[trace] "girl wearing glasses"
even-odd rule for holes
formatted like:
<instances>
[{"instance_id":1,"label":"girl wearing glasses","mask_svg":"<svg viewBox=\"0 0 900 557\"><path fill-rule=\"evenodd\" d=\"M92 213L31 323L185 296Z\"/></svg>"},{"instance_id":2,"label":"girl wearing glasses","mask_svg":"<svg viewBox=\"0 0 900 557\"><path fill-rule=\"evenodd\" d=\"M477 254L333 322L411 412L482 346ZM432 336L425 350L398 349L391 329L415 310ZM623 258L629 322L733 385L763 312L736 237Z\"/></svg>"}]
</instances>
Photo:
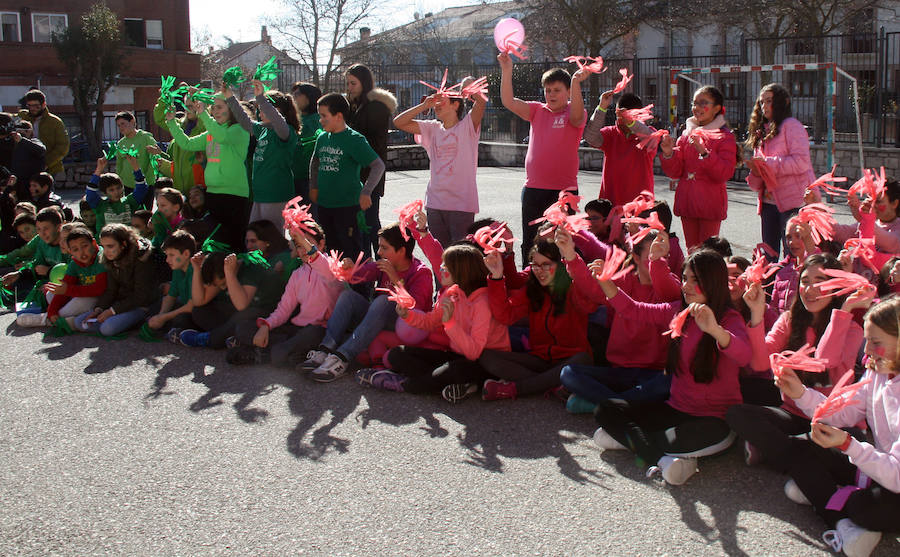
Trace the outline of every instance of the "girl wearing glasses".
<instances>
[{"instance_id":1,"label":"girl wearing glasses","mask_svg":"<svg viewBox=\"0 0 900 557\"><path fill-rule=\"evenodd\" d=\"M815 180L810 157L809 137L802 123L791 116L791 100L788 92L781 84L773 83L762 88L750 118L746 148L753 151L753 158L746 162L751 174L747 177L748 186L759 194L758 211L760 215L762 240L775 251L774 259L778 259L787 220L804 204L804 194L807 186ZM759 168L761 162L774 174L774 184L764 181Z\"/></svg>"},{"instance_id":2,"label":"girl wearing glasses","mask_svg":"<svg viewBox=\"0 0 900 557\"><path fill-rule=\"evenodd\" d=\"M567 364L590 364L592 360L587 334L587 316L596 309L597 305L588 294L590 276L582 259L576 256L570 261L563 261L561 249L574 250L574 243L569 232L558 229L553 233L547 224L536 235L530 253L530 273L525 287L508 292L504 278L503 263L498 251L490 252L484 258L489 272L488 287L491 312L499 322L510 325L527 316L529 323L530 352L509 352L485 350L478 361L489 374L501 380L485 380L482 392L483 400L494 400L544 392L560 386L560 370Z\"/></svg>"},{"instance_id":3,"label":"girl wearing glasses","mask_svg":"<svg viewBox=\"0 0 900 557\"><path fill-rule=\"evenodd\" d=\"M698 89L693 98L692 116L686 121L686 129L677 141L670 136L664 137L659 146L662 169L669 178L678 179L678 187L675 194L674 213L681 218L686 246L690 250L709 237L718 235L721 223L727 216L727 199L726 182L734 173L737 151L735 139L725 120L724 97L716 87L705 86Z\"/></svg>"}]
</instances>

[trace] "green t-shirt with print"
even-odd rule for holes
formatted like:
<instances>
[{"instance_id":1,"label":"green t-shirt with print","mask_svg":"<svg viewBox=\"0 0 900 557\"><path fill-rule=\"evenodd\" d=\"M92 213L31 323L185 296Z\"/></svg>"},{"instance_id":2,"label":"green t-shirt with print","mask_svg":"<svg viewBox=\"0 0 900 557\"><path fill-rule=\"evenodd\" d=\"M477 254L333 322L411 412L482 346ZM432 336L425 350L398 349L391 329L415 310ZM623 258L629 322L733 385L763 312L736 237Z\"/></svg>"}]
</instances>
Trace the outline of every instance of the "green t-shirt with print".
<instances>
[{"instance_id":1,"label":"green t-shirt with print","mask_svg":"<svg viewBox=\"0 0 900 557\"><path fill-rule=\"evenodd\" d=\"M155 183L157 177L150 162L152 158L146 149L147 145L157 145L157 141L152 134L144 130L139 129L133 137L123 137L118 141L116 145L119 150L124 150L132 148L136 148L138 151L137 159L141 170L148 184L151 185ZM133 173L124 156L123 155L116 158L117 165L117 172L120 163L126 166L118 173L126 190L133 190L135 186L135 181Z\"/></svg>"},{"instance_id":2,"label":"green t-shirt with print","mask_svg":"<svg viewBox=\"0 0 900 557\"><path fill-rule=\"evenodd\" d=\"M98 234L106 224L118 223L130 226L134 212L140 208L140 202L134 198L133 194L129 194L117 202L111 202L107 197L100 200L94 210L96 220L95 229Z\"/></svg>"},{"instance_id":3,"label":"green t-shirt with print","mask_svg":"<svg viewBox=\"0 0 900 557\"><path fill-rule=\"evenodd\" d=\"M92 285L96 282L97 276L107 271L105 265L101 262L101 258L97 256L92 264L85 267L80 265L74 261L69 262L66 269L66 275L76 278L79 286L88 286Z\"/></svg>"},{"instance_id":4,"label":"green t-shirt with print","mask_svg":"<svg viewBox=\"0 0 900 557\"><path fill-rule=\"evenodd\" d=\"M315 148L315 155L318 159L318 205L327 208L351 207L359 204L359 199L363 186L360 180L361 169L371 164L378 157L363 135L348 127L344 130L336 133L326 132L318 137Z\"/></svg>"},{"instance_id":5,"label":"green t-shirt with print","mask_svg":"<svg viewBox=\"0 0 900 557\"><path fill-rule=\"evenodd\" d=\"M188 265L186 272L179 269L173 270L168 295L176 299L181 306L191 301L192 294L193 265Z\"/></svg>"},{"instance_id":6,"label":"green t-shirt with print","mask_svg":"<svg viewBox=\"0 0 900 557\"><path fill-rule=\"evenodd\" d=\"M252 188L253 201L257 203L285 203L294 197L293 154L297 147L298 135L295 130L289 129L287 140L282 141L273 129L254 121L252 125L253 133L257 140L253 155Z\"/></svg>"}]
</instances>

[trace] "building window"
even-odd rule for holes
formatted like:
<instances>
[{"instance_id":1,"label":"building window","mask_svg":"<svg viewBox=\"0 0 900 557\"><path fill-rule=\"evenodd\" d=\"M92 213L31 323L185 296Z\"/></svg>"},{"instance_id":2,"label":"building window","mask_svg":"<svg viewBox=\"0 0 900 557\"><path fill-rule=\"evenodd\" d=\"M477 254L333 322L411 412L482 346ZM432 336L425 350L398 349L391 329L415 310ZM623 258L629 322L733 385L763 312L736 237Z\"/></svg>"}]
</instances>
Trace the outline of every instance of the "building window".
<instances>
[{"instance_id":1,"label":"building window","mask_svg":"<svg viewBox=\"0 0 900 557\"><path fill-rule=\"evenodd\" d=\"M163 49L163 28L161 20L145 20L146 42L146 47L150 49Z\"/></svg>"},{"instance_id":2,"label":"building window","mask_svg":"<svg viewBox=\"0 0 900 557\"><path fill-rule=\"evenodd\" d=\"M645 83L644 96L649 99L656 99L658 96L658 83L657 78L653 77L654 78L646 78Z\"/></svg>"},{"instance_id":3,"label":"building window","mask_svg":"<svg viewBox=\"0 0 900 557\"><path fill-rule=\"evenodd\" d=\"M817 81L817 72L811 71L798 71L790 73L790 88L792 97L813 97L817 95L815 89Z\"/></svg>"},{"instance_id":4,"label":"building window","mask_svg":"<svg viewBox=\"0 0 900 557\"><path fill-rule=\"evenodd\" d=\"M728 78L723 78L719 84L725 98L733 100L742 98L742 79L737 77L726 77Z\"/></svg>"},{"instance_id":5,"label":"building window","mask_svg":"<svg viewBox=\"0 0 900 557\"><path fill-rule=\"evenodd\" d=\"M129 46L144 48L146 45L145 28L144 21L140 19L124 19L125 44Z\"/></svg>"},{"instance_id":6,"label":"building window","mask_svg":"<svg viewBox=\"0 0 900 557\"><path fill-rule=\"evenodd\" d=\"M33 41L37 43L47 43L51 42L52 34L64 31L67 27L67 14L33 13L32 18Z\"/></svg>"},{"instance_id":7,"label":"building window","mask_svg":"<svg viewBox=\"0 0 900 557\"><path fill-rule=\"evenodd\" d=\"M0 41L13 42L21 42L19 14L14 12L0 12Z\"/></svg>"}]
</instances>

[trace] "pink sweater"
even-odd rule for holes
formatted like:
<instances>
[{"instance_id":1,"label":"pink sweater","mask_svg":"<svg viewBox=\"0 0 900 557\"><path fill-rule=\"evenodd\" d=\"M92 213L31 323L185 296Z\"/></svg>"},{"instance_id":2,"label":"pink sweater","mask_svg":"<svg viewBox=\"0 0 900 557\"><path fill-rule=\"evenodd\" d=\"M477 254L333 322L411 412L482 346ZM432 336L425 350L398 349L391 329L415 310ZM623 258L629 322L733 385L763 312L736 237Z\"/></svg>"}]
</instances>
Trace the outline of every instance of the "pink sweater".
<instances>
[{"instance_id":1,"label":"pink sweater","mask_svg":"<svg viewBox=\"0 0 900 557\"><path fill-rule=\"evenodd\" d=\"M704 334L692 319L688 319L683 329L678 359L678 369L673 375L668 404L679 411L696 416L710 416L723 419L729 407L742 402L739 380L739 369L749 364L751 357L751 349L746 326L740 314L734 310L727 310L719 324L730 333L731 340L727 348L719 348L719 355L715 377L710 383L696 383L691 370L692 361L698 345ZM671 320L683 307L681 301L658 304L637 303L621 292L609 301L618 311L630 313L634 319L657 327L668 326Z\"/></svg>"},{"instance_id":2,"label":"pink sweater","mask_svg":"<svg viewBox=\"0 0 900 557\"><path fill-rule=\"evenodd\" d=\"M815 389L825 394L829 394L834 383L850 368L854 366L858 352L863 340L863 331L859 324L854 321L851 313L836 309L831 312L831 319L816 347L815 357L828 360L828 380L824 386L816 386ZM790 312L781 314L767 335L762 324L748 328L753 352L751 367L756 371L767 371L769 377L773 377L769 362L769 354L785 351L791 333ZM782 407L795 415L804 416L794 403L793 399L783 397L784 403ZM815 344L815 334L812 328L807 328L806 343Z\"/></svg>"},{"instance_id":3,"label":"pink sweater","mask_svg":"<svg viewBox=\"0 0 900 557\"><path fill-rule=\"evenodd\" d=\"M874 441L874 445L852 439L845 453L858 469L883 487L895 493L900 493L900 404L900 376L891 377L868 369L862 379L872 378L871 382L860 388L853 397L856 404L846 406L839 412L823 421L838 428L852 426L864 420L871 426ZM824 395L812 389L807 389L801 397L796 400L797 406L810 416L824 399Z\"/></svg>"},{"instance_id":4,"label":"pink sweater","mask_svg":"<svg viewBox=\"0 0 900 557\"><path fill-rule=\"evenodd\" d=\"M291 274L282 296L275 310L267 317L258 321L258 324L267 324L271 330L286 323L290 317L290 323L302 327L311 324L325 326L329 317L344 286L332 276L324 257L317 255L313 260L297 269ZM291 315L299 304L301 310L291 319Z\"/></svg>"},{"instance_id":5,"label":"pink sweater","mask_svg":"<svg viewBox=\"0 0 900 557\"><path fill-rule=\"evenodd\" d=\"M417 258L413 258L409 268L399 275L406 289L415 300L417 308L432 308L433 276L430 270ZM361 267L354 276L365 282L376 281L379 288L389 288L392 284L386 273L379 270L375 262L369 262Z\"/></svg>"},{"instance_id":6,"label":"pink sweater","mask_svg":"<svg viewBox=\"0 0 900 557\"><path fill-rule=\"evenodd\" d=\"M748 174L747 181L750 188L759 193L760 204L765 201L774 202L779 212L783 212L802 206L805 190L816 178L811 164L808 134L800 121L794 118L787 118L782 123L778 134L764 144L757 147L754 151L754 157L763 157L767 165L775 174L777 185L774 189L766 189L761 177Z\"/></svg>"},{"instance_id":7,"label":"pink sweater","mask_svg":"<svg viewBox=\"0 0 900 557\"><path fill-rule=\"evenodd\" d=\"M709 125L703 127L707 129L719 129L724 133L722 138L710 141L706 147L709 155L701 160L696 149L689 142L689 132L697 125L692 123L693 117L688 120L688 128L677 141L675 149L671 157L660 156L661 168L668 177L679 180L675 195L674 206L674 214L683 217L723 221L727 216L727 197L726 182L734 173L736 162L736 143L733 133L726 127L724 118L719 116Z\"/></svg>"},{"instance_id":8,"label":"pink sweater","mask_svg":"<svg viewBox=\"0 0 900 557\"><path fill-rule=\"evenodd\" d=\"M484 349L510 351L510 343L507 327L494 319L491 314L487 286L474 291L468 297L460 290L452 318L446 323L442 322L443 311L441 305L442 299L447 296L446 292L439 295L438 300L433 309L427 313L416 310L410 311L405 320L411 326L428 331L444 330L450 340L450 349L470 360L476 360Z\"/></svg>"}]
</instances>

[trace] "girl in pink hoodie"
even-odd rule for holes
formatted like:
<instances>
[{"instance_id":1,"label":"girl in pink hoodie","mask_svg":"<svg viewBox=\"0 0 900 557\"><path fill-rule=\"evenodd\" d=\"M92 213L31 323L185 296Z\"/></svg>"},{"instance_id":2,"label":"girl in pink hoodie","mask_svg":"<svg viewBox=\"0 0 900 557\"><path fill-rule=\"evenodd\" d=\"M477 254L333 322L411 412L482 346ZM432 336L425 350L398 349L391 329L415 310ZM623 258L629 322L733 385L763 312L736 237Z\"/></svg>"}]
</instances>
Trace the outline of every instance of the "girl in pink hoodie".
<instances>
[{"instance_id":1,"label":"girl in pink hoodie","mask_svg":"<svg viewBox=\"0 0 900 557\"><path fill-rule=\"evenodd\" d=\"M343 288L342 283L334 278L325 259L320 253L325 247L325 234L317 223L307 222L313 233L309 235L297 229L289 231L303 264L291 274L284 292L275 310L267 317L239 323L226 357L228 362L237 365L266 363L270 361L277 365L286 365L292 362L302 363L310 350L318 346L324 337L327 321ZM298 306L300 311L293 315Z\"/></svg>"},{"instance_id":2,"label":"girl in pink hoodie","mask_svg":"<svg viewBox=\"0 0 900 557\"><path fill-rule=\"evenodd\" d=\"M745 146L753 152L753 158L746 163L750 170L747 180L749 187L759 194L758 210L760 214L762 240L774 250L773 260L777 260L782 241L782 234L788 219L804 204L805 189L816 179L810 158L809 137L802 123L791 116L791 100L788 92L781 84L771 83L762 88L752 113L748 130L748 136ZM774 177L775 183L765 183L758 164L765 164Z\"/></svg>"},{"instance_id":3,"label":"girl in pink hoodie","mask_svg":"<svg viewBox=\"0 0 900 557\"><path fill-rule=\"evenodd\" d=\"M711 250L702 249L693 253L686 261L681 301L657 304L635 302L610 281L600 282L611 304L619 312L629 313L648 327L648 331L661 324L669 323L675 337L671 343L667 368L672 377L670 395L667 401L643 403L610 399L601 403L594 416L601 427L595 432L594 439L604 449L632 449L650 468L648 476L659 470L667 484L681 485L697 471L696 458L717 453L727 449L734 437L724 419L729 407L742 402L738 371L751 361L751 349L745 323L730 301L727 266L721 255ZM683 319L673 319L677 315Z\"/></svg>"},{"instance_id":4,"label":"girl in pink hoodie","mask_svg":"<svg viewBox=\"0 0 900 557\"><path fill-rule=\"evenodd\" d=\"M484 349L510 351L510 345L507 327L495 320L491 314L486 283L488 271L485 265L482 252L476 247L464 243L448 247L444 252L439 270L439 278L443 288L433 309L426 313L416 309L408 310L398 304L396 313L410 325L428 331L443 329L450 341L450 351L445 351L413 346L402 346L389 350L387 359L392 370L364 369L357 373L357 380L362 384L398 392L427 393L440 391L445 400L454 403L478 391L478 383L489 377L477 361Z\"/></svg>"},{"instance_id":5,"label":"girl in pink hoodie","mask_svg":"<svg viewBox=\"0 0 900 557\"><path fill-rule=\"evenodd\" d=\"M798 489L790 498L799 504L811 504L818 515L833 529L824 533L823 538L836 551L842 550L848 556L868 556L879 542L883 532L900 532L897 519L900 508L900 366L900 298L892 297L873 306L864 318L865 354L869 357L861 384L841 409L813 424L809 441L803 438L792 439L789 472ZM792 370L787 370L776 384L808 416L812 416L826 395L804 386ZM873 443L855 439L843 429L865 420L871 428Z\"/></svg>"},{"instance_id":6,"label":"girl in pink hoodie","mask_svg":"<svg viewBox=\"0 0 900 557\"><path fill-rule=\"evenodd\" d=\"M773 374L768 356L788 349L796 351L806 344L816 347L816 357L828 361L826 373L798 372L804 384L827 395L846 370L854 366L863 338L862 328L854 321L852 311L868 307L872 300L872 293L858 292L848 297L822 296L817 285L830 278L823 269L841 269L841 263L830 254L814 254L806 259L800 270L799 291L789 311L782 313L767 335L764 329L765 294L759 284L752 285L743 296L752 314L748 326L753 354L751 361L752 376L772 385ZM777 470L785 472L791 463L785 461L791 436L809 433L810 421L789 397L782 397L784 402L779 407L744 404L730 407L726 419L733 430L744 439L744 452L747 465L753 465L764 459Z\"/></svg>"}]
</instances>

